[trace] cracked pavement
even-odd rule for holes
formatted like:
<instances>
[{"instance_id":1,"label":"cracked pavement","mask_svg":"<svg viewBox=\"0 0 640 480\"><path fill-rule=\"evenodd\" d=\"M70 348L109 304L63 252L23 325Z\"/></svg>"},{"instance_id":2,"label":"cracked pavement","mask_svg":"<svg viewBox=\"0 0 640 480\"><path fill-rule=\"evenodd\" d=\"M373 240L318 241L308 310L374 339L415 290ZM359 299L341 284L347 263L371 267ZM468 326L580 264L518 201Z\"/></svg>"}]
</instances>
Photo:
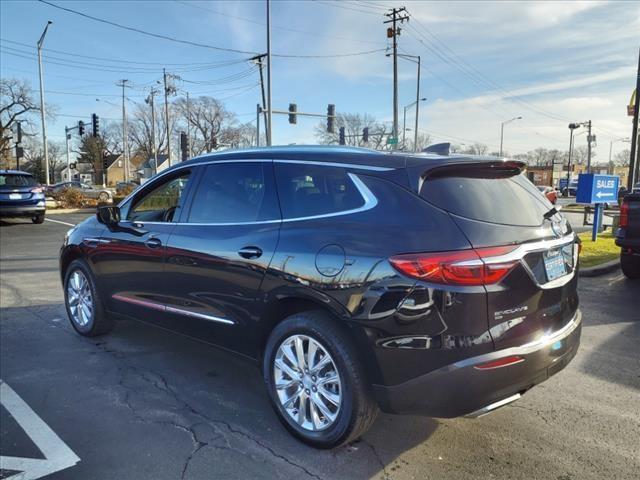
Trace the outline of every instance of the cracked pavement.
<instances>
[{"instance_id":1,"label":"cracked pavement","mask_svg":"<svg viewBox=\"0 0 640 480\"><path fill-rule=\"evenodd\" d=\"M637 478L640 465L640 314L637 308L640 284L626 281L619 273L581 280L580 290L584 319L582 347L573 363L558 375L529 392L519 401L479 420L453 419L449 420L381 415L365 438L337 450L325 451L310 449L289 436L271 411L258 368L248 361L183 337L137 322L119 321L111 335L90 339L77 336L67 321L56 264L59 247L67 226L47 222L39 226L13 219L0 225L0 375L82 460L74 467L50 475L51 479L206 479L282 478L349 479L372 478L405 479L541 478L558 480L616 478ZM7 420L0 427L0 454L32 457L38 454L16 425ZM82 215L56 215L53 219L76 223Z\"/></svg>"}]
</instances>

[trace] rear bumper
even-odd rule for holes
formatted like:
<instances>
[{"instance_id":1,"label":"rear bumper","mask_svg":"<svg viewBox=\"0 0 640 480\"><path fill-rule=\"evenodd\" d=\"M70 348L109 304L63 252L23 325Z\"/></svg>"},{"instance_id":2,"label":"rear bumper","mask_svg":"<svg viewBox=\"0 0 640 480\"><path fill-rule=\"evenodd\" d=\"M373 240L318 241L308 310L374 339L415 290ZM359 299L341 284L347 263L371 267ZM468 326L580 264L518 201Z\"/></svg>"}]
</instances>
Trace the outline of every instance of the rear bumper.
<instances>
[{"instance_id":1,"label":"rear bumper","mask_svg":"<svg viewBox=\"0 0 640 480\"><path fill-rule=\"evenodd\" d=\"M45 206L38 206L34 204L32 205L4 205L0 206L0 217L30 217L39 214L45 213Z\"/></svg>"},{"instance_id":2,"label":"rear bumper","mask_svg":"<svg viewBox=\"0 0 640 480\"><path fill-rule=\"evenodd\" d=\"M388 413L419 414L434 417L449 418L463 416L479 416L514 401L527 390L563 369L574 357L579 346L581 331L581 313L579 309L572 320L560 330L528 344L492 352L460 361L395 386L373 385L374 391L381 409ZM504 367L487 370L477 370L476 366L502 358L515 355L522 357L524 361Z\"/></svg>"}]
</instances>

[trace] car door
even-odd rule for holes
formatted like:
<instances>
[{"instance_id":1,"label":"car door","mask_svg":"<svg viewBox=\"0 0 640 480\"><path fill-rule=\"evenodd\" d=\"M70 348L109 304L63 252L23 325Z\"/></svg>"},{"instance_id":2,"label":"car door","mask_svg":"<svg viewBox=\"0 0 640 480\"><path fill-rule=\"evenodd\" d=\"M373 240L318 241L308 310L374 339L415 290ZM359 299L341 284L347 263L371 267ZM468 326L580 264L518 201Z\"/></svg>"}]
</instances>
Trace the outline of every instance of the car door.
<instances>
[{"instance_id":1,"label":"car door","mask_svg":"<svg viewBox=\"0 0 640 480\"><path fill-rule=\"evenodd\" d=\"M190 169L181 169L156 179L129 200L121 209L121 220L116 227L106 228L98 240L99 244L92 254L101 292L109 310L139 318L146 318L150 313L164 311L164 299L166 293L160 280L164 271L165 254L167 241L182 211L192 173Z\"/></svg>"},{"instance_id":2,"label":"car door","mask_svg":"<svg viewBox=\"0 0 640 480\"><path fill-rule=\"evenodd\" d=\"M177 223L168 240L165 279L172 293L166 308L173 328L200 339L245 353L250 353L255 346L255 324L262 304L258 294L261 283L276 249L281 218L273 174L272 161L239 161L214 163L200 167L199 181L191 198L189 210L183 220Z\"/></svg>"}]
</instances>

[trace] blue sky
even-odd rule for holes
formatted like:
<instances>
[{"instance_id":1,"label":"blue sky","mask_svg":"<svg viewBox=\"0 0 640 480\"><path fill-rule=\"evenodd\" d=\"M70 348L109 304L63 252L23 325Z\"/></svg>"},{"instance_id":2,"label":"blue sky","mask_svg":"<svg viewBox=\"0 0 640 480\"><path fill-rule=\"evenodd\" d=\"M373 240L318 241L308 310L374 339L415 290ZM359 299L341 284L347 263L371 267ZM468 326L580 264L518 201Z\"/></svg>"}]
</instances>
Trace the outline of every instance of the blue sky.
<instances>
[{"instance_id":1,"label":"blue sky","mask_svg":"<svg viewBox=\"0 0 640 480\"><path fill-rule=\"evenodd\" d=\"M539 147L567 149L568 121L593 120L598 141L597 160L607 160L610 139L630 136L631 125L625 109L634 86L640 35L640 2L421 2L321 1L272 2L272 47L274 54L303 56L346 54L387 48L383 13L387 7L405 5L412 16L399 39L402 52L423 56L421 94L429 99L421 108L420 127L437 141L482 142L497 150L501 122L517 115L524 118L505 127L505 149L515 154ZM184 78L177 85L190 93L217 96L244 122L255 118L255 105L260 101L259 77L250 64L240 61L251 55L175 43L126 31L65 12L36 1L0 1L1 75L28 79L35 89L38 81L34 47L48 19L52 21L45 43L45 84L47 102L57 106L58 117L48 125L51 138L62 142L65 127L95 112L105 119L120 117L120 90L115 84L121 78L131 79L133 87L126 92L129 102L141 102L162 74L162 66ZM128 26L212 46L248 52L265 51L265 3L261 1L67 1L51 0L56 4ZM336 58L273 58L273 108L286 109L291 101L302 111L325 112L327 103L335 103L339 112L367 112L386 122L392 119L392 63L383 52ZM274 144L313 142L314 119L300 119L297 125L289 125L284 117L274 118ZM415 64L400 61L400 109L415 99ZM613 152L628 148L628 144L616 142ZM55 63L86 62L76 68ZM61 52L90 57L68 56Z\"/></svg>"}]
</instances>

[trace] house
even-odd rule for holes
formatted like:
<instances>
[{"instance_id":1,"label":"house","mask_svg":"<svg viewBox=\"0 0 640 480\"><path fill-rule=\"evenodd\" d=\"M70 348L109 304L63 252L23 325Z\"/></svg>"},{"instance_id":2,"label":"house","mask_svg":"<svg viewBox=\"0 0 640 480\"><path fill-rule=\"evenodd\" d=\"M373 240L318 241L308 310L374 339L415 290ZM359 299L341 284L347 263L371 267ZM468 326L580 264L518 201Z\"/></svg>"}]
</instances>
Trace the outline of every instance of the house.
<instances>
[{"instance_id":1,"label":"house","mask_svg":"<svg viewBox=\"0 0 640 480\"><path fill-rule=\"evenodd\" d=\"M61 181L66 182L74 180L79 180L85 183L92 185L95 183L94 180L93 168L91 164L87 163L75 162L70 163L70 169L66 166L60 171Z\"/></svg>"},{"instance_id":2,"label":"house","mask_svg":"<svg viewBox=\"0 0 640 480\"><path fill-rule=\"evenodd\" d=\"M150 158L143 162L138 171L138 175L142 182L151 178L156 173L158 173L169 167L168 155L162 154L157 154L158 162L157 172L155 168L155 158Z\"/></svg>"}]
</instances>

